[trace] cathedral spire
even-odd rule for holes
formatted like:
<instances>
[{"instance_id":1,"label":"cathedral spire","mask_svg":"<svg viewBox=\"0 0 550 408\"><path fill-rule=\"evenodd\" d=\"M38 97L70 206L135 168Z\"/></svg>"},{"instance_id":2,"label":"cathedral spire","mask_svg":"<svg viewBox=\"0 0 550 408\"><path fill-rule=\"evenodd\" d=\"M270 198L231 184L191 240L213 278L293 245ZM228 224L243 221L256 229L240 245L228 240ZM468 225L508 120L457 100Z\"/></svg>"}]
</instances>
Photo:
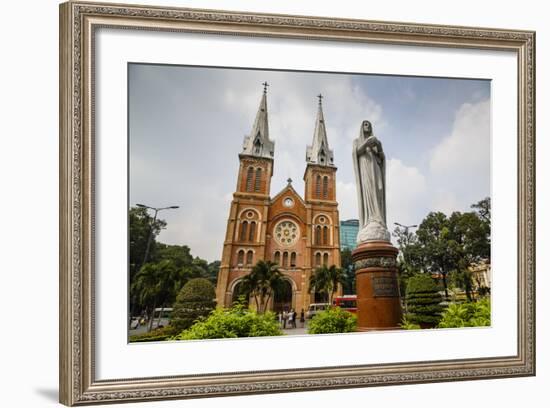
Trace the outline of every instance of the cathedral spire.
<instances>
[{"instance_id":1,"label":"cathedral spire","mask_svg":"<svg viewBox=\"0 0 550 408\"><path fill-rule=\"evenodd\" d=\"M316 119L315 128L312 144L306 148L306 162L309 164L316 164L326 166L334 166L333 160L333 151L329 148L325 125L324 117L322 107L322 101L323 97L320 93L317 97L319 98L317 117Z\"/></svg>"},{"instance_id":2,"label":"cathedral spire","mask_svg":"<svg viewBox=\"0 0 550 408\"><path fill-rule=\"evenodd\" d=\"M250 134L244 138L242 154L259 157L273 158L274 154L274 142L269 139L269 132L267 106L267 89L269 83L265 82L262 84L264 88L258 111Z\"/></svg>"}]
</instances>

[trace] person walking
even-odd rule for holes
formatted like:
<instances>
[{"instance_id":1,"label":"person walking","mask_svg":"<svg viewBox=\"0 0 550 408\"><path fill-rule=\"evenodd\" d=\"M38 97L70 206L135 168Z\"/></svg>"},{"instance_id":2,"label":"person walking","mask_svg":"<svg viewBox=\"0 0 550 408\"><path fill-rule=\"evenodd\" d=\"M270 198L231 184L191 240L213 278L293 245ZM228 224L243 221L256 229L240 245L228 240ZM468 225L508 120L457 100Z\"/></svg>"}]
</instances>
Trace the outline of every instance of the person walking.
<instances>
[{"instance_id":1,"label":"person walking","mask_svg":"<svg viewBox=\"0 0 550 408\"><path fill-rule=\"evenodd\" d=\"M289 328L294 328L295 326L294 312L295 311L291 310L288 315L288 320Z\"/></svg>"},{"instance_id":2,"label":"person walking","mask_svg":"<svg viewBox=\"0 0 550 408\"><path fill-rule=\"evenodd\" d=\"M283 315L281 311L279 311L277 316L278 316L279 327L282 328L283 326Z\"/></svg>"},{"instance_id":3,"label":"person walking","mask_svg":"<svg viewBox=\"0 0 550 408\"><path fill-rule=\"evenodd\" d=\"M304 309L302 309L300 315L300 320L302 329L303 328L305 327L305 313Z\"/></svg>"},{"instance_id":4,"label":"person walking","mask_svg":"<svg viewBox=\"0 0 550 408\"><path fill-rule=\"evenodd\" d=\"M286 329L287 319L288 319L288 315L285 309L283 312L282 318L283 320L283 329Z\"/></svg>"}]
</instances>

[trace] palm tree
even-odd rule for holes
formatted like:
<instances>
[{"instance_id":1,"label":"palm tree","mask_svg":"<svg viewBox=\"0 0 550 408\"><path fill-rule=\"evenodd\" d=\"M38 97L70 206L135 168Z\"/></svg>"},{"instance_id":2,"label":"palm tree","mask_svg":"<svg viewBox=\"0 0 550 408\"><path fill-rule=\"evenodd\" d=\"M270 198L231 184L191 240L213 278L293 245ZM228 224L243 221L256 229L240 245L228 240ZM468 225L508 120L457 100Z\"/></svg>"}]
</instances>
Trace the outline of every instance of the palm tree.
<instances>
[{"instance_id":1,"label":"palm tree","mask_svg":"<svg viewBox=\"0 0 550 408\"><path fill-rule=\"evenodd\" d=\"M315 270L313 275L311 275L309 283L311 291L325 294L329 304L332 304L332 299L335 293L338 289L338 285L345 283L345 277L344 270L333 265L329 267L323 265Z\"/></svg>"},{"instance_id":2,"label":"palm tree","mask_svg":"<svg viewBox=\"0 0 550 408\"><path fill-rule=\"evenodd\" d=\"M137 274L131 288L141 305L145 306L147 314L150 318L148 329L150 332L153 322L153 314L157 306L165 307L173 302L178 287L180 283L176 269L172 261L165 260L158 263L149 263L144 265Z\"/></svg>"},{"instance_id":3,"label":"palm tree","mask_svg":"<svg viewBox=\"0 0 550 408\"><path fill-rule=\"evenodd\" d=\"M259 313L264 313L270 300L276 291L283 287L284 283L284 279L283 275L279 270L276 264L270 261L266 261L260 260L252 269L250 273L243 278L242 283L243 291L250 296L253 296L256 304L256 308Z\"/></svg>"}]
</instances>

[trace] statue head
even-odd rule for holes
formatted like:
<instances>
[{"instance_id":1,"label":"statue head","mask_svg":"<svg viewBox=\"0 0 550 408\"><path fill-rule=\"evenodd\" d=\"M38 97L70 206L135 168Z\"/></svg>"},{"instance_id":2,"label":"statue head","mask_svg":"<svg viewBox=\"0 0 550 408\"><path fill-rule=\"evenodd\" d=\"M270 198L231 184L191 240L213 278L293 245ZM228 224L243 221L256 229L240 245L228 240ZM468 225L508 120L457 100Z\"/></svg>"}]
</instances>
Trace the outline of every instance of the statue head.
<instances>
[{"instance_id":1,"label":"statue head","mask_svg":"<svg viewBox=\"0 0 550 408\"><path fill-rule=\"evenodd\" d=\"M372 125L370 121L366 120L364 120L361 125L361 135L365 138L372 135L373 134L372 129Z\"/></svg>"}]
</instances>

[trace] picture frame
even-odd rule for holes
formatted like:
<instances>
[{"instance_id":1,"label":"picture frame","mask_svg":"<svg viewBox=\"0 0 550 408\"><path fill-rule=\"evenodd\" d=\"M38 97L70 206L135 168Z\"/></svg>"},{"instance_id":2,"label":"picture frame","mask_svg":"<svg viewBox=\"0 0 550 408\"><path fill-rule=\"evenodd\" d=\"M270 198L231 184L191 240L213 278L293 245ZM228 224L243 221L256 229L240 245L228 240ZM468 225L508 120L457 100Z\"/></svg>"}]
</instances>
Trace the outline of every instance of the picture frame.
<instances>
[{"instance_id":1,"label":"picture frame","mask_svg":"<svg viewBox=\"0 0 550 408\"><path fill-rule=\"evenodd\" d=\"M311 390L526 376L535 375L535 33L531 31L430 25L299 16L261 14L226 11L79 2L71 2L60 4L60 343L60 402L66 405L139 401ZM102 28L130 31L227 35L239 38L265 38L332 42L336 44L361 43L400 47L407 46L434 47L452 51L469 50L514 52L517 63L517 265L508 265L517 272L517 352L512 355L438 360L228 372L200 373L171 376L145 376L130 378L97 379L96 355L96 270L97 264L95 217L97 192L103 187L96 181L96 93L95 62L96 32Z\"/></svg>"}]
</instances>

